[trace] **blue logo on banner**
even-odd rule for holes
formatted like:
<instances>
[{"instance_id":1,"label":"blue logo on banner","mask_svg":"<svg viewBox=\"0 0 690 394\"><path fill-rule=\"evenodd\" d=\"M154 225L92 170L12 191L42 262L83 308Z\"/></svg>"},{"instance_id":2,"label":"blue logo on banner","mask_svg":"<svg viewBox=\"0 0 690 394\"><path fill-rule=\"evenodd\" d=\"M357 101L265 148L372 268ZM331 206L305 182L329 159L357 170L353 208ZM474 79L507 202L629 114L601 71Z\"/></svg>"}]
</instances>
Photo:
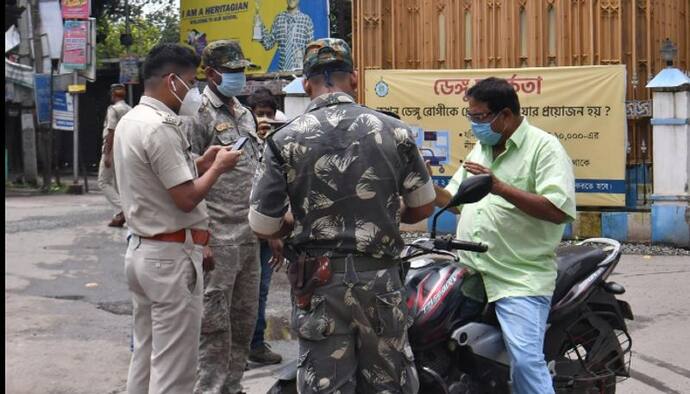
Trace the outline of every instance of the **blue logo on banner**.
<instances>
[{"instance_id":1,"label":"blue logo on banner","mask_svg":"<svg viewBox=\"0 0 690 394\"><path fill-rule=\"evenodd\" d=\"M380 97L384 97L388 95L389 90L389 86L382 78L375 86L375 93Z\"/></svg>"}]
</instances>

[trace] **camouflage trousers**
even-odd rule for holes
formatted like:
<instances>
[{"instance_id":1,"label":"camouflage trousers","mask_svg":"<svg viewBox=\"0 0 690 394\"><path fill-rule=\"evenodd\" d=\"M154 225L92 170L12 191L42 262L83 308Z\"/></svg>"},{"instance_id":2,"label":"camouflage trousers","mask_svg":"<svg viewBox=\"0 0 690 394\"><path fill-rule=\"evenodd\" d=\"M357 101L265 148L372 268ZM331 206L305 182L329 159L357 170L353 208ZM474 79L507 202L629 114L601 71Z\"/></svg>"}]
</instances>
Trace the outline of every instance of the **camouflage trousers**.
<instances>
[{"instance_id":1,"label":"camouflage trousers","mask_svg":"<svg viewBox=\"0 0 690 394\"><path fill-rule=\"evenodd\" d=\"M258 244L231 246L212 246L215 262L215 270L205 273L205 284L199 355L199 365L194 393L228 393L233 394L242 391L241 381L247 360L250 343L257 317L260 273L259 248Z\"/></svg>"},{"instance_id":2,"label":"camouflage trousers","mask_svg":"<svg viewBox=\"0 0 690 394\"><path fill-rule=\"evenodd\" d=\"M308 311L293 306L292 326L299 336L299 352L297 376L298 391L303 394L312 393L417 393L419 384L412 351L408 341L407 330L409 323L404 289L399 268L395 267L377 271L355 271L351 262L345 273L334 273L330 283L315 290Z\"/></svg>"}]
</instances>

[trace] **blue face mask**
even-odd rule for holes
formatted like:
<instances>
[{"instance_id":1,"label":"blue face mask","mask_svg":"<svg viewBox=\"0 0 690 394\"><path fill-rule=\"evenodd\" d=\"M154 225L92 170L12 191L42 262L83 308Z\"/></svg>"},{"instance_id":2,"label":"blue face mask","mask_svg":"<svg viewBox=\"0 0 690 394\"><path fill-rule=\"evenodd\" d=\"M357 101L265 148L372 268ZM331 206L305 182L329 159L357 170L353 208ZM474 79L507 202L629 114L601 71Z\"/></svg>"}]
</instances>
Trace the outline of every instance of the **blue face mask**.
<instances>
[{"instance_id":1,"label":"blue face mask","mask_svg":"<svg viewBox=\"0 0 690 394\"><path fill-rule=\"evenodd\" d=\"M497 144L502 138L502 134L494 131L491 127L491 125L498 115L489 122L484 123L470 122L473 134L483 145L493 146Z\"/></svg>"},{"instance_id":2,"label":"blue face mask","mask_svg":"<svg viewBox=\"0 0 690 394\"><path fill-rule=\"evenodd\" d=\"M246 77L244 72L228 73L220 73L216 72L222 76L222 80L220 84L215 84L218 90L223 96L228 97L234 97L239 95L243 90L246 84Z\"/></svg>"}]
</instances>

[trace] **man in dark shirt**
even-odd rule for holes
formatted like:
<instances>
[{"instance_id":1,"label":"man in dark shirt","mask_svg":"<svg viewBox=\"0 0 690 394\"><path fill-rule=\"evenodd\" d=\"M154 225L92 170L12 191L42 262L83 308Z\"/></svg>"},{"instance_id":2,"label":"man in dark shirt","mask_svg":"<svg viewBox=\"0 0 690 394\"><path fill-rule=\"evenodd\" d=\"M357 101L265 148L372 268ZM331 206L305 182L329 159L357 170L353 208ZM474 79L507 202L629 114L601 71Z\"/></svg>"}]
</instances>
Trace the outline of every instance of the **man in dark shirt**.
<instances>
[{"instance_id":1,"label":"man in dark shirt","mask_svg":"<svg viewBox=\"0 0 690 394\"><path fill-rule=\"evenodd\" d=\"M404 286L397 260L403 244L399 231L400 222L415 223L429 216L433 210L434 193L431 180L416 146L409 136L409 129L404 123L353 102L357 82L348 45L340 39L321 39L308 44L304 58L305 90L313 100L306 113L270 137L253 187L249 217L251 228L261 238L275 238L290 234L287 243L299 252L314 256L329 256L333 275L329 283L315 289L309 306L304 309L294 306L292 324L299 337L298 389L301 393L328 392L355 393L393 392L416 393L419 384L407 335L408 313L404 298Z\"/></svg>"}]
</instances>

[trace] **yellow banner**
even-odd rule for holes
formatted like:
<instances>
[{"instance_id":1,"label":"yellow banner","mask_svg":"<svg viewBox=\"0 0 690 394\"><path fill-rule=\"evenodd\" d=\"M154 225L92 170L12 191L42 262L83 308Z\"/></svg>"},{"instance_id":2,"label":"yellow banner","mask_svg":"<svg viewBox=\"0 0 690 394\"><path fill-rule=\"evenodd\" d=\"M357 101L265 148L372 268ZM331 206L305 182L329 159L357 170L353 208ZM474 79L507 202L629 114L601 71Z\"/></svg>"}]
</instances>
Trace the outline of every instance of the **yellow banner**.
<instances>
[{"instance_id":1,"label":"yellow banner","mask_svg":"<svg viewBox=\"0 0 690 394\"><path fill-rule=\"evenodd\" d=\"M205 46L214 41L222 39L226 39L239 41L245 56L263 69L258 71L265 74L277 48L266 51L259 41L253 40L255 20L256 14L266 23L270 23L278 13L285 10L285 3L281 1L267 1L263 2L251 1L188 0L180 0L180 29L181 41L193 46L200 56Z\"/></svg>"},{"instance_id":2,"label":"yellow banner","mask_svg":"<svg viewBox=\"0 0 690 394\"><path fill-rule=\"evenodd\" d=\"M572 67L466 70L365 70L365 101L368 106L396 113L415 130L417 143L426 159L432 161L435 179L441 184L447 183L476 142L466 117L467 105L465 92L479 80L492 76L505 78L515 87L520 100L522 113L534 125L558 137L572 159L576 178L577 206L625 206L625 140L626 124L625 101L625 66Z\"/></svg>"},{"instance_id":3,"label":"yellow banner","mask_svg":"<svg viewBox=\"0 0 690 394\"><path fill-rule=\"evenodd\" d=\"M261 68L253 73L281 72L283 73L301 70L303 53L307 43L315 38L327 37L329 31L327 2L323 0L199 0L180 0L180 42L191 45L200 56L204 47L215 40L234 40L239 42L245 56Z\"/></svg>"}]
</instances>

